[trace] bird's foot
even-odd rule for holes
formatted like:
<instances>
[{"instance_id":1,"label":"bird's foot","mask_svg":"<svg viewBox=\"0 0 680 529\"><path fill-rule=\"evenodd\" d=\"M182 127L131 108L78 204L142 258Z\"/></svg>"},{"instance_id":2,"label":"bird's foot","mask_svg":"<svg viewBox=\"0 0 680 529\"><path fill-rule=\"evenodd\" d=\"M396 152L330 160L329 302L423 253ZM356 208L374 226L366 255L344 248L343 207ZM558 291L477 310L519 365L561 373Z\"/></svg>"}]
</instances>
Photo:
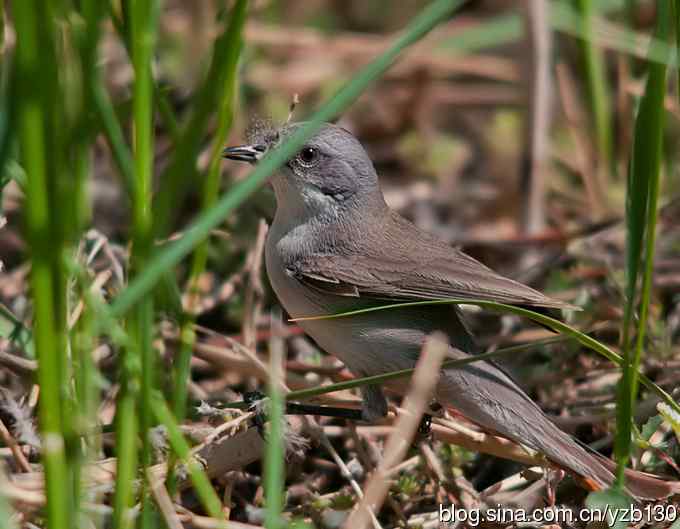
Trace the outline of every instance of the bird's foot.
<instances>
[{"instance_id":1,"label":"bird's foot","mask_svg":"<svg viewBox=\"0 0 680 529\"><path fill-rule=\"evenodd\" d=\"M546 492L547 498L547 503L549 507L554 507L556 503L556 490L558 485L564 478L566 474L563 469L547 467L545 470Z\"/></svg>"},{"instance_id":2,"label":"bird's foot","mask_svg":"<svg viewBox=\"0 0 680 529\"><path fill-rule=\"evenodd\" d=\"M253 420L261 436L264 437L264 426L267 420L266 412L264 408L266 408L260 404L267 398L265 394L259 391L251 391L245 393L243 398L248 405L248 410L256 412L255 413Z\"/></svg>"}]
</instances>

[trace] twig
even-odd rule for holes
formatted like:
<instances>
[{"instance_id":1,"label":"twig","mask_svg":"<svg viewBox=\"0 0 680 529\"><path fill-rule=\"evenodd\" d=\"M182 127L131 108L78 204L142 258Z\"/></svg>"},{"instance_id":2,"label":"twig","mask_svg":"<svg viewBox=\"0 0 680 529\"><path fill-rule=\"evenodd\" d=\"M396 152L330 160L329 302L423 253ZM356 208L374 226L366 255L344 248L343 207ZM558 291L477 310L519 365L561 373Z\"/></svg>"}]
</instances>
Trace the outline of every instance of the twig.
<instances>
[{"instance_id":1,"label":"twig","mask_svg":"<svg viewBox=\"0 0 680 529\"><path fill-rule=\"evenodd\" d=\"M545 0L527 0L525 12L528 23L528 38L531 56L530 62L529 115L526 126L527 138L527 153L523 160L522 174L520 176L520 192L522 197L526 197L523 209L522 227L525 233L539 233L545 228L545 185L543 173L547 156L550 113L550 67L551 33L548 17L549 5Z\"/></svg>"},{"instance_id":2,"label":"twig","mask_svg":"<svg viewBox=\"0 0 680 529\"><path fill-rule=\"evenodd\" d=\"M499 457L516 461L529 465L539 465L543 463L543 458L533 456L526 450L519 445L503 438L481 432L476 432L454 422L433 417L432 432L435 439L460 446L473 451L485 453Z\"/></svg>"},{"instance_id":3,"label":"twig","mask_svg":"<svg viewBox=\"0 0 680 529\"><path fill-rule=\"evenodd\" d=\"M255 351L245 346L235 338L217 332L202 326L195 324L194 329L210 336L217 337L231 346L231 350L221 346L197 341L194 345L194 351L197 357L211 363L216 364L233 372L239 372L249 376L254 376L262 381L268 382L270 375L269 369L266 364ZM303 376L286 372L285 375L295 389L309 388L311 384ZM281 330L280 337L284 339L288 334L287 327ZM290 392L289 386L281 385L282 392ZM245 361L240 355L246 356Z\"/></svg>"},{"instance_id":4,"label":"twig","mask_svg":"<svg viewBox=\"0 0 680 529\"><path fill-rule=\"evenodd\" d=\"M225 432L231 429L234 430L236 429L244 422L255 416L255 412L247 412L230 421L228 421L216 427L214 431L208 436L207 436L202 445L206 445L211 443Z\"/></svg>"},{"instance_id":5,"label":"twig","mask_svg":"<svg viewBox=\"0 0 680 529\"><path fill-rule=\"evenodd\" d=\"M401 414L397 420L394 431L390 436L386 445L384 457L368 483L364 498L358 507L349 517L344 527L354 529L365 529L372 509L374 513L379 510L389 489L389 482L385 479L389 469L399 463L403 458L417 430L420 420L428 405L432 390L437 382L440 367L448 348L445 338L440 334L436 333L427 340L413 376L411 388L405 400L405 407L408 413Z\"/></svg>"},{"instance_id":6,"label":"twig","mask_svg":"<svg viewBox=\"0 0 680 529\"><path fill-rule=\"evenodd\" d=\"M595 174L595 164L592 158L592 149L588 149L588 139L581 133L585 123L582 110L575 95L575 89L574 82L566 65L562 63L556 66L559 93L574 148L570 154L575 157L586 191L590 207L594 217L597 221L603 216L605 199L604 192L600 181Z\"/></svg>"},{"instance_id":7,"label":"twig","mask_svg":"<svg viewBox=\"0 0 680 529\"><path fill-rule=\"evenodd\" d=\"M256 427L251 427L232 436L224 436L202 445L192 451L192 456L204 466L208 477L215 478L233 470L238 470L251 463L260 459L264 452L264 442ZM12 475L12 482L0 483L0 494L4 494L13 499L44 506L44 472L31 472ZM114 457L86 465L83 471L83 487L90 490L94 487L102 486L111 487L115 478L116 461ZM152 466L149 470L154 480L164 480L167 473L167 463L162 463ZM190 485L189 476L184 476L179 482L179 488L185 488Z\"/></svg>"},{"instance_id":8,"label":"twig","mask_svg":"<svg viewBox=\"0 0 680 529\"><path fill-rule=\"evenodd\" d=\"M194 352L197 358L204 360L214 365L234 373L239 373L248 376L253 376L262 381L266 381L270 378L268 370L263 370L259 364L254 362L251 357L243 358L243 355L236 353L224 347L205 343L197 342L194 346ZM293 373L287 373L287 378L290 386L297 390L309 388L313 387L313 384L306 380L302 375Z\"/></svg>"},{"instance_id":9,"label":"twig","mask_svg":"<svg viewBox=\"0 0 680 529\"><path fill-rule=\"evenodd\" d=\"M91 292L95 294L99 292L112 276L112 272L109 270L104 270L96 276L90 287ZM85 301L81 298L76 305L76 306L68 319L68 329L70 330L74 327L81 315L84 308Z\"/></svg>"},{"instance_id":10,"label":"twig","mask_svg":"<svg viewBox=\"0 0 680 529\"><path fill-rule=\"evenodd\" d=\"M224 479L224 487L223 498L222 500L224 517L226 520L230 520L232 505L232 496L233 490L237 475L238 474L234 471L227 473Z\"/></svg>"},{"instance_id":11,"label":"twig","mask_svg":"<svg viewBox=\"0 0 680 529\"><path fill-rule=\"evenodd\" d=\"M330 442L323 430L319 430L319 437L322 444L326 449L340 469L342 475L350 484L357 497L361 500L365 497L359 485L353 477L349 469ZM370 512L370 516L372 524L375 529L380 529L381 526L372 510Z\"/></svg>"},{"instance_id":12,"label":"twig","mask_svg":"<svg viewBox=\"0 0 680 529\"><path fill-rule=\"evenodd\" d=\"M285 124L289 124L291 121L295 110L297 105L299 104L299 96L297 92L293 96L289 109L289 113Z\"/></svg>"},{"instance_id":13,"label":"twig","mask_svg":"<svg viewBox=\"0 0 680 529\"><path fill-rule=\"evenodd\" d=\"M166 524L169 529L183 529L182 524L173 506L173 503L165 486L163 481L155 478L147 468L147 479L151 486L151 491Z\"/></svg>"},{"instance_id":14,"label":"twig","mask_svg":"<svg viewBox=\"0 0 680 529\"><path fill-rule=\"evenodd\" d=\"M244 316L242 326L243 343L246 348L254 349L256 342L256 324L258 316L261 311L261 300L263 293L263 289L261 279L261 268L265 242L268 227L263 218L259 223L257 236L255 244L248 255L246 269L248 270L249 280L247 284L244 299Z\"/></svg>"},{"instance_id":15,"label":"twig","mask_svg":"<svg viewBox=\"0 0 680 529\"><path fill-rule=\"evenodd\" d=\"M240 522L232 521L223 521L208 517L198 515L179 505L177 509L179 512L179 518L187 524L198 529L266 529L261 526L257 526Z\"/></svg>"},{"instance_id":16,"label":"twig","mask_svg":"<svg viewBox=\"0 0 680 529\"><path fill-rule=\"evenodd\" d=\"M7 447L9 447L18 466L23 472L33 472L31 466L16 440L7 428L1 418L0 421L0 436Z\"/></svg>"},{"instance_id":17,"label":"twig","mask_svg":"<svg viewBox=\"0 0 680 529\"><path fill-rule=\"evenodd\" d=\"M4 351L0 351L0 364L13 370L19 371L25 374L31 374L37 370L37 361L24 358Z\"/></svg>"}]
</instances>

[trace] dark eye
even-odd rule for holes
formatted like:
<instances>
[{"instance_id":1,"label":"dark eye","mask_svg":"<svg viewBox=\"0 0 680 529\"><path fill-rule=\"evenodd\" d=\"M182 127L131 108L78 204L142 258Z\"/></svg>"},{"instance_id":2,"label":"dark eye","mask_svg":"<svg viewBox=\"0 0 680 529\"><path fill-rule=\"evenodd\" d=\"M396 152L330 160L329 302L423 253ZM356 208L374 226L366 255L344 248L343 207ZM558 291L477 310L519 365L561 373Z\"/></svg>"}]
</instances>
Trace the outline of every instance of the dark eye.
<instances>
[{"instance_id":1,"label":"dark eye","mask_svg":"<svg viewBox=\"0 0 680 529\"><path fill-rule=\"evenodd\" d=\"M309 167L313 166L317 162L319 155L319 150L313 147L304 147L299 153L297 157L300 164L304 166Z\"/></svg>"}]
</instances>

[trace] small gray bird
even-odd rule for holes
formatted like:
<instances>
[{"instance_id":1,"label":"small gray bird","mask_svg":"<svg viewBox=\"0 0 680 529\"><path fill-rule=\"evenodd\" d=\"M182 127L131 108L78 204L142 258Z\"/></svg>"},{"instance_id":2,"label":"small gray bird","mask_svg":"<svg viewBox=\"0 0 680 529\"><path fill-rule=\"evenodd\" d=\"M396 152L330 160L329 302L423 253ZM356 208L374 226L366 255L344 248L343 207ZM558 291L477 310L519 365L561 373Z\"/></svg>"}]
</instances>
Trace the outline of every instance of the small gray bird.
<instances>
[{"instance_id":1,"label":"small gray bird","mask_svg":"<svg viewBox=\"0 0 680 529\"><path fill-rule=\"evenodd\" d=\"M278 206L266 243L266 267L273 290L291 317L327 315L389 303L450 298L484 300L541 308L562 308L567 305L496 273L469 256L416 227L388 207L379 186L377 174L365 150L349 131L328 123L271 178ZM435 392L436 401L455 410L484 429L537 450L559 467L571 472L589 489L607 488L614 480L612 461L585 448L558 428L501 367L492 362L484 361L442 370ZM300 326L323 349L341 359L356 376L369 376L414 367L426 337L436 330L445 332L450 342L449 357L464 358L479 352L455 305L434 305L376 311L344 318L300 321ZM288 124L277 130L260 129L247 145L225 149L224 157L254 163L303 124ZM661 498L680 491L680 486L631 470L626 480L629 493L639 498ZM387 414L387 403L379 386L369 386L362 391L364 419L373 420ZM403 394L409 383L403 379L390 383L390 387Z\"/></svg>"}]
</instances>

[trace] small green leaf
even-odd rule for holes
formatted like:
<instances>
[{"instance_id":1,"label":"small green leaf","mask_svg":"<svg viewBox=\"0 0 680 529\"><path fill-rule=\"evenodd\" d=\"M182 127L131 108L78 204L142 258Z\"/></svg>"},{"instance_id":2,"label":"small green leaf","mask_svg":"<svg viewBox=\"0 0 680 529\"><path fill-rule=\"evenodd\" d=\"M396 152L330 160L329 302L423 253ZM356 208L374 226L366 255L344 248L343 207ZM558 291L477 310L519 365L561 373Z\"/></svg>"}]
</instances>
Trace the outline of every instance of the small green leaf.
<instances>
[{"instance_id":1,"label":"small green leaf","mask_svg":"<svg viewBox=\"0 0 680 529\"><path fill-rule=\"evenodd\" d=\"M153 290L154 303L158 311L163 312L174 318L179 319L183 313L183 309L181 299L181 293L178 286L173 271L168 271L162 277Z\"/></svg>"},{"instance_id":2,"label":"small green leaf","mask_svg":"<svg viewBox=\"0 0 680 529\"><path fill-rule=\"evenodd\" d=\"M610 489L603 491L598 491L590 493L586 499L586 505L591 511L591 522L599 521L606 522L608 526L614 529L625 529L627 525L624 519L624 514L629 514L631 506L634 504L633 500L622 492L616 489Z\"/></svg>"},{"instance_id":3,"label":"small green leaf","mask_svg":"<svg viewBox=\"0 0 680 529\"><path fill-rule=\"evenodd\" d=\"M673 409L665 403L657 403L657 409L665 421L667 421L671 426L680 443L680 413Z\"/></svg>"},{"instance_id":4,"label":"small green leaf","mask_svg":"<svg viewBox=\"0 0 680 529\"><path fill-rule=\"evenodd\" d=\"M663 417L661 415L657 415L650 418L644 425L640 434L642 439L648 442L653 434L656 432L663 421Z\"/></svg>"}]
</instances>

